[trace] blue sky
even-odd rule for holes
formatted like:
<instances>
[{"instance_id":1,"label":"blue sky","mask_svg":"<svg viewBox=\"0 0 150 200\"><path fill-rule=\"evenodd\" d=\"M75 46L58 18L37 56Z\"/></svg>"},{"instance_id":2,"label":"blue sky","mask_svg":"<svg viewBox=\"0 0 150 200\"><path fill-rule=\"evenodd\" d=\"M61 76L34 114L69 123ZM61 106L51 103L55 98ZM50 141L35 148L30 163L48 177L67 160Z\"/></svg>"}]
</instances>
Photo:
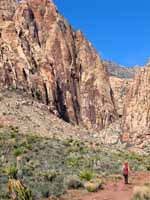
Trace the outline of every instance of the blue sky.
<instances>
[{"instance_id":1,"label":"blue sky","mask_svg":"<svg viewBox=\"0 0 150 200\"><path fill-rule=\"evenodd\" d=\"M123 65L132 66L137 64L144 65L150 55L150 0L54 0L54 1L62 15L70 22L74 29L80 29L84 34L91 42L96 49L100 54L103 59L111 60L119 63Z\"/></svg>"}]
</instances>

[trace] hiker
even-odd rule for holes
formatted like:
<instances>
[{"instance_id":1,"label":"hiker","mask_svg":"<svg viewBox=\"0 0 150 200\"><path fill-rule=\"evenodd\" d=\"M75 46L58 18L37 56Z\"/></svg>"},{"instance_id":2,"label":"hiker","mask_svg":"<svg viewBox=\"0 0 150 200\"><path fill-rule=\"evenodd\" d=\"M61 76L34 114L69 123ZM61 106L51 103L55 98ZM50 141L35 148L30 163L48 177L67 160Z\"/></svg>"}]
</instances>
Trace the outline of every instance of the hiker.
<instances>
[{"instance_id":1,"label":"hiker","mask_svg":"<svg viewBox=\"0 0 150 200\"><path fill-rule=\"evenodd\" d=\"M127 184L128 184L128 180L129 170L129 165L128 161L125 161L122 168L124 179L124 183Z\"/></svg>"}]
</instances>

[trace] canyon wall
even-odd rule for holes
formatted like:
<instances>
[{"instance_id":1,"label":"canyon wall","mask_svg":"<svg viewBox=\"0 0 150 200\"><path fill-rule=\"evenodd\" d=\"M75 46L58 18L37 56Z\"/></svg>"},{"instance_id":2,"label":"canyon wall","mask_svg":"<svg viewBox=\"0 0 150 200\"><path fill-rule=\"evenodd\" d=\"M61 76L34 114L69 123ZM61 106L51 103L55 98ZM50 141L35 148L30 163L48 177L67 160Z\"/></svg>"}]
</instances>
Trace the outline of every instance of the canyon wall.
<instances>
[{"instance_id":1,"label":"canyon wall","mask_svg":"<svg viewBox=\"0 0 150 200\"><path fill-rule=\"evenodd\" d=\"M93 127L95 128L102 129L110 124L118 118L113 96L109 81L109 76L105 66L96 51L80 31L74 31L70 25L59 13L54 3L50 0L23 0L17 4L15 0L11 2L7 0L3 3L0 4L0 9L4 11L2 15L0 15L0 82L1 88L13 88L23 90L29 94L29 95L47 105L50 111L59 117L63 118L65 121L85 126L89 128Z\"/></svg>"},{"instance_id":2,"label":"canyon wall","mask_svg":"<svg viewBox=\"0 0 150 200\"><path fill-rule=\"evenodd\" d=\"M124 132L124 133L128 133L129 137L129 141L134 144L140 145L141 149L142 148L146 146L150 143L150 61L149 61L146 66L146 67L142 68L139 72L135 77L126 96L124 107L123 118L122 124Z\"/></svg>"}]
</instances>

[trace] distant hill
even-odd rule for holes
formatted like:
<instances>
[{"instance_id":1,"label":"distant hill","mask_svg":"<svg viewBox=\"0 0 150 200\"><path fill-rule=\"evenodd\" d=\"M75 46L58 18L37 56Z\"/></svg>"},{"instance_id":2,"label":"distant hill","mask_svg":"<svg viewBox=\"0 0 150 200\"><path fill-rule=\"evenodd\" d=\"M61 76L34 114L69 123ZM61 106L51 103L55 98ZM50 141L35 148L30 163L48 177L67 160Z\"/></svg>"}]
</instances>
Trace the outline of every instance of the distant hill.
<instances>
[{"instance_id":1,"label":"distant hill","mask_svg":"<svg viewBox=\"0 0 150 200\"><path fill-rule=\"evenodd\" d=\"M104 61L104 63L108 70L111 76L114 76L120 78L127 78L129 79L134 78L134 77L137 72L142 66L137 66L129 67L123 66L111 61Z\"/></svg>"}]
</instances>

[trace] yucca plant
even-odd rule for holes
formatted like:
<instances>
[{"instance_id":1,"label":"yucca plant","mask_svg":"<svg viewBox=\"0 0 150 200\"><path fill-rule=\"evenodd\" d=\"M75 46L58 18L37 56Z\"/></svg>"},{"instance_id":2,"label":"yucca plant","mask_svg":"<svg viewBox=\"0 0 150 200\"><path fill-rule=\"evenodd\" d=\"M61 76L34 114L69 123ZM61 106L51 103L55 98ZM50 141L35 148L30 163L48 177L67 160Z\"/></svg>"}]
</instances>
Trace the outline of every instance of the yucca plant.
<instances>
[{"instance_id":1,"label":"yucca plant","mask_svg":"<svg viewBox=\"0 0 150 200\"><path fill-rule=\"evenodd\" d=\"M10 179L8 183L8 191L11 199L17 200L15 199L24 200L33 200L31 191L22 184L19 180L11 179Z\"/></svg>"}]
</instances>

